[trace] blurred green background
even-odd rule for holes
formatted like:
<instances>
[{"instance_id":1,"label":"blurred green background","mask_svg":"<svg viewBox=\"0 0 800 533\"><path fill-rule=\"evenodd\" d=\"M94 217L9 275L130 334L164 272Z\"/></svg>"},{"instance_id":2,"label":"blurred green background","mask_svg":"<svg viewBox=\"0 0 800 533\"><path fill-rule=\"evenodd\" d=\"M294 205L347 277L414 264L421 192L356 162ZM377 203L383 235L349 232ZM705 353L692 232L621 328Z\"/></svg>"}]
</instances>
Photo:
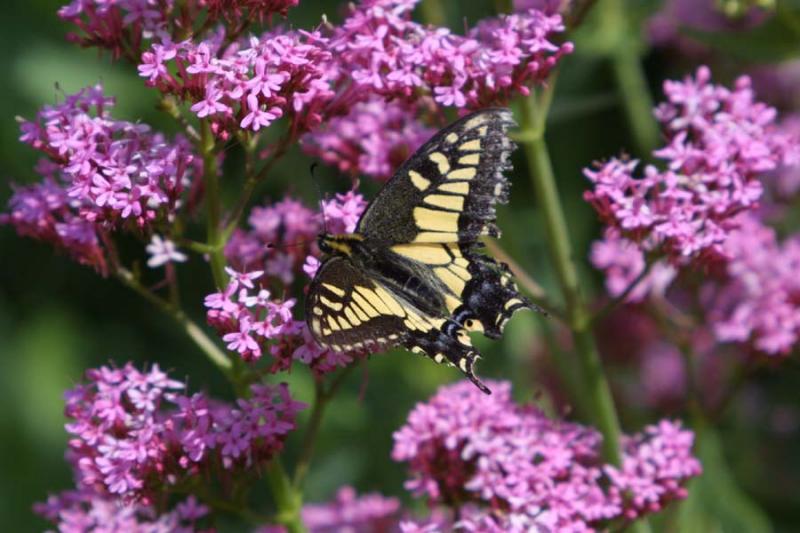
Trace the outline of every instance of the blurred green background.
<instances>
[{"instance_id":1,"label":"blurred green background","mask_svg":"<svg viewBox=\"0 0 800 533\"><path fill-rule=\"evenodd\" d=\"M63 456L67 436L63 429L62 392L80 380L84 369L113 361L157 362L179 379L187 377L191 389L230 395L222 378L190 342L148 304L114 281L104 279L52 252L47 246L17 237L7 226L0 229L0 529L35 532L48 526L30 512L32 503L73 485ZM9 184L35 182L35 152L19 142L15 116L33 117L40 106L98 81L119 100L114 117L145 122L172 132L175 126L155 109L156 95L145 88L130 64L111 64L107 55L73 46L63 39L68 29L55 14L64 2L57 0L7 0L0 25L4 79L0 111L0 200L4 206L11 192ZM325 500L342 484L403 496L404 467L389 460L392 436L414 404L430 396L440 384L460 378L457 372L402 352L373 357L367 365L352 373L328 411L307 487L309 501ZM787 531L800 529L800 441L795 433L777 434L735 411L723 420L721 449L708 442L704 498L695 498L686 506L713 517L697 530L751 531L771 527ZM548 137L578 259L590 289L597 293L601 282L585 263L588 245L599 232L593 211L580 198L585 184L580 169L595 160L623 151L634 152L607 62L580 47L563 64ZM525 175L525 163L517 152L511 205L501 211L502 244L545 288L553 289L535 202ZM514 380L519 399L532 399L538 390L530 361L543 323L529 312L515 317L501 342L480 341L479 348L487 354L479 370L482 376ZM312 206L316 201L311 180L305 178L310 160L295 149L278 167L258 195L261 201L279 198L289 185ZM796 407L800 370L792 359L775 371L758 376L756 384L765 401ZM189 313L202 323L202 296L212 288L208 269L197 259L182 268L181 283ZM652 51L644 60L656 97L661 79L686 73L692 64ZM307 1L290 13L289 24L300 28L313 26L323 13L338 21L340 2ZM456 28L492 13L492 3L443 2L450 26ZM313 392L308 372L298 364L289 379L296 397L309 401ZM633 2L631 47L637 42L642 20L659 2ZM237 150L232 149L224 183L232 194L240 180ZM346 190L347 180L328 169L319 174L326 191ZM643 418L635 406L622 406L633 414L623 416L629 431L637 430ZM726 70L733 73L739 65L737 57L725 56ZM298 441L297 434L288 444L289 462Z\"/></svg>"}]
</instances>

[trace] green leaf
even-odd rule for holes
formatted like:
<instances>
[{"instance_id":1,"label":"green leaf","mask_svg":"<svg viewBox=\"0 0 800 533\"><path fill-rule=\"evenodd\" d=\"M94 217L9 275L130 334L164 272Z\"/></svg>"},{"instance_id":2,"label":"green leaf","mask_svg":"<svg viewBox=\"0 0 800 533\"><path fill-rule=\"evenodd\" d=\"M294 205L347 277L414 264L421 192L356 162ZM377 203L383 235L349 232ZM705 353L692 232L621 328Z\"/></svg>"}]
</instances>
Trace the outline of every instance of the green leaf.
<instances>
[{"instance_id":1,"label":"green leaf","mask_svg":"<svg viewBox=\"0 0 800 533\"><path fill-rule=\"evenodd\" d=\"M725 459L719 436L715 431L709 428L704 428L698 435L697 452L703 466L703 474L689 485L689 496L681 506L678 516L678 526L675 530L687 533L705 533L714 532L737 533L766 533L772 531L769 520L764 512L737 484Z\"/></svg>"}]
</instances>

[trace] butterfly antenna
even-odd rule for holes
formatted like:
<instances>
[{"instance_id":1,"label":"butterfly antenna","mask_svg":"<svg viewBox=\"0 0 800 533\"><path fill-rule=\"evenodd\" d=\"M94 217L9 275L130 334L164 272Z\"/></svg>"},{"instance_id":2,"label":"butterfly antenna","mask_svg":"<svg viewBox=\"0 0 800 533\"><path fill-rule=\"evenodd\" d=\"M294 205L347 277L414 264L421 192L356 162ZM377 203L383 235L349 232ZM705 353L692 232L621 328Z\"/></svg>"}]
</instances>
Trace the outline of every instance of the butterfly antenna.
<instances>
[{"instance_id":1,"label":"butterfly antenna","mask_svg":"<svg viewBox=\"0 0 800 533\"><path fill-rule=\"evenodd\" d=\"M311 177L316 189L318 196L318 201L320 210L321 218L322 216L323 233L328 234L327 223L325 215L323 197L318 179L316 178L315 171L318 165L318 162L313 162L310 167L310 171Z\"/></svg>"},{"instance_id":2,"label":"butterfly antenna","mask_svg":"<svg viewBox=\"0 0 800 533\"><path fill-rule=\"evenodd\" d=\"M315 170L319 163L315 162L310 167L310 173L318 195L320 211L322 217L323 227L323 232L328 233L321 190L319 183L315 175ZM300 241L293 243L283 244L267 243L266 246L269 249L284 249L308 244L311 241Z\"/></svg>"}]
</instances>

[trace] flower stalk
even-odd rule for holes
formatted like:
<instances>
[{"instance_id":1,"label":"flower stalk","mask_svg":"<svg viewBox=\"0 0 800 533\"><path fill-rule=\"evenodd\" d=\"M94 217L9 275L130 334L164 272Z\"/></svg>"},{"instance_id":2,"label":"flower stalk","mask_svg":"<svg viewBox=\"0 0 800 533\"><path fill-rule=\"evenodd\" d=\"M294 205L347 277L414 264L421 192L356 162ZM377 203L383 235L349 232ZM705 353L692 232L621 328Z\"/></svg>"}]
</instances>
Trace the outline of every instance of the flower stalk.
<instances>
[{"instance_id":1,"label":"flower stalk","mask_svg":"<svg viewBox=\"0 0 800 533\"><path fill-rule=\"evenodd\" d=\"M637 153L642 157L649 158L651 153L658 147L660 136L658 126L652 114L654 104L641 63L641 54L642 44L638 36L633 37L634 42L623 36L636 35L626 19L626 9L624 0L603 0L599 5L599 15L601 23L600 38L604 46L600 47L606 52L610 62L619 94L619 99L630 128Z\"/></svg>"},{"instance_id":2,"label":"flower stalk","mask_svg":"<svg viewBox=\"0 0 800 533\"><path fill-rule=\"evenodd\" d=\"M551 162L544 138L545 119L555 85L555 80L541 93L532 93L531 97L522 100L520 123L523 129L535 133L523 145L529 164L530 179L539 201L544 223L547 243L564 300L566 322L572 333L587 393L593 399L589 404L594 406L594 412L588 414L597 424L604 437L603 452L606 460L618 465L620 454L619 439L620 427L608 384L605 378L590 327L590 315L582 298L578 276L574 263L567 223L560 201Z\"/></svg>"},{"instance_id":3,"label":"flower stalk","mask_svg":"<svg viewBox=\"0 0 800 533\"><path fill-rule=\"evenodd\" d=\"M314 451L316 441L326 408L347 376L353 371L356 366L352 364L341 371L332 381L327 390L321 380L317 380L315 384L315 395L311 413L304 437L299 458L296 465L293 478L293 485L296 491L301 492L304 481L309 470Z\"/></svg>"},{"instance_id":4,"label":"flower stalk","mask_svg":"<svg viewBox=\"0 0 800 533\"><path fill-rule=\"evenodd\" d=\"M294 488L291 483L289 477L279 460L275 459L267 465L265 474L272 493L275 504L278 510L275 517L277 522L286 527L289 533L304 533L306 529L303 524L301 519L300 512L302 508L302 493Z\"/></svg>"},{"instance_id":5,"label":"flower stalk","mask_svg":"<svg viewBox=\"0 0 800 533\"><path fill-rule=\"evenodd\" d=\"M539 199L549 249L563 297L565 318L572 335L583 386L588 400L576 403L579 408L592 410L583 414L591 420L603 435L602 452L604 459L614 465L619 465L622 457L620 442L621 428L609 385L604 373L591 327L591 316L583 299L576 267L574 261L566 218L560 201L553 169L544 136L547 115L557 82L554 76L542 91L535 91L521 102L520 124L527 137L523 144L532 185ZM650 531L646 520L633 523L630 529L643 533Z\"/></svg>"},{"instance_id":6,"label":"flower stalk","mask_svg":"<svg viewBox=\"0 0 800 533\"><path fill-rule=\"evenodd\" d=\"M199 325L192 320L180 309L175 307L168 301L151 292L138 281L132 272L119 266L116 271L117 278L126 286L154 305L178 323L187 335L207 357L228 379L232 379L233 364L227 356L203 330Z\"/></svg>"},{"instance_id":7,"label":"flower stalk","mask_svg":"<svg viewBox=\"0 0 800 533\"><path fill-rule=\"evenodd\" d=\"M205 194L207 213L207 244L209 248L209 260L215 285L219 288L224 288L226 284L225 261L223 250L224 246L224 240L220 225L221 217L221 202L219 180L217 169L217 160L215 150L215 141L208 120L204 119L201 123L201 138L199 146L203 161Z\"/></svg>"}]
</instances>

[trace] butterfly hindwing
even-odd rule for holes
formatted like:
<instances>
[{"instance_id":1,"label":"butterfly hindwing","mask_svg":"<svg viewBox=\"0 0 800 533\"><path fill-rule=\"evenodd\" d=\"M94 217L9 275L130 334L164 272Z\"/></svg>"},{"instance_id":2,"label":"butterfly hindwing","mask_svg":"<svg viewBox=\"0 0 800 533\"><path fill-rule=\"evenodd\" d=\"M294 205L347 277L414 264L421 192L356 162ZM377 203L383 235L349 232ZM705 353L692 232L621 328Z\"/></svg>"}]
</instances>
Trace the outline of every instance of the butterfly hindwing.
<instances>
[{"instance_id":1,"label":"butterfly hindwing","mask_svg":"<svg viewBox=\"0 0 800 533\"><path fill-rule=\"evenodd\" d=\"M321 265L309 290L306 300L306 320L313 335L320 344L336 351L374 350L383 346L397 344L406 337L405 312L397 299L380 287L361 270L355 267L349 259L335 255Z\"/></svg>"},{"instance_id":2,"label":"butterfly hindwing","mask_svg":"<svg viewBox=\"0 0 800 533\"><path fill-rule=\"evenodd\" d=\"M487 109L465 117L439 132L402 165L373 201L360 220L357 231L373 242L387 244L442 242L474 242L482 235L499 236L499 231L495 224L495 203L507 203L509 184L503 173L509 166L508 159L514 146L506 134L506 129L514 124L510 111L506 109Z\"/></svg>"},{"instance_id":3,"label":"butterfly hindwing","mask_svg":"<svg viewBox=\"0 0 800 533\"><path fill-rule=\"evenodd\" d=\"M499 338L506 323L514 312L523 308L532 308L530 302L520 294L507 266L479 252L473 244L444 243L394 245L389 249L401 258L395 264L403 260L411 260L425 265L429 270L429 276L438 286L443 309L439 312L468 331L479 331L491 338Z\"/></svg>"},{"instance_id":4,"label":"butterfly hindwing","mask_svg":"<svg viewBox=\"0 0 800 533\"><path fill-rule=\"evenodd\" d=\"M460 369L482 390L489 391L474 375L473 366L479 355L472 346L471 340L463 326L452 320L430 315L420 310L391 286L366 276L346 258L332 257L321 266L310 288L306 302L307 321L312 333L319 343L336 351L371 351L393 345L401 345L414 352L426 355L438 363L447 363Z\"/></svg>"}]
</instances>

